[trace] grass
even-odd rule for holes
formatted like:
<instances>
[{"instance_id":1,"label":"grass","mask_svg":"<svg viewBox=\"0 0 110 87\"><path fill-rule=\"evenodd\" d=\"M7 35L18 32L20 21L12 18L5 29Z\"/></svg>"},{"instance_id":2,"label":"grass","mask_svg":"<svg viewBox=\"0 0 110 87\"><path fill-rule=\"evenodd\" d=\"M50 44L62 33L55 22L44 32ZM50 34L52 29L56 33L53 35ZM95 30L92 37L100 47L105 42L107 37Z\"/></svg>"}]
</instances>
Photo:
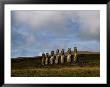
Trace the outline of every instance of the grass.
<instances>
[{"instance_id":1,"label":"grass","mask_svg":"<svg viewBox=\"0 0 110 87\"><path fill-rule=\"evenodd\" d=\"M79 55L79 62L75 64L62 64L54 65L42 66L41 63L41 58L30 58L16 59L12 59L11 62L11 76L14 77L99 77L100 75L100 55L98 54L82 54L84 55Z\"/></svg>"},{"instance_id":2,"label":"grass","mask_svg":"<svg viewBox=\"0 0 110 87\"><path fill-rule=\"evenodd\" d=\"M33 68L27 69L18 69L12 70L12 76L23 77L96 77L100 76L100 70L98 66L93 67L87 66L89 67L83 66L84 67L74 66L68 67L70 66L66 67L59 68L58 67L56 68L51 68L47 67L41 68L35 68L31 69Z\"/></svg>"}]
</instances>

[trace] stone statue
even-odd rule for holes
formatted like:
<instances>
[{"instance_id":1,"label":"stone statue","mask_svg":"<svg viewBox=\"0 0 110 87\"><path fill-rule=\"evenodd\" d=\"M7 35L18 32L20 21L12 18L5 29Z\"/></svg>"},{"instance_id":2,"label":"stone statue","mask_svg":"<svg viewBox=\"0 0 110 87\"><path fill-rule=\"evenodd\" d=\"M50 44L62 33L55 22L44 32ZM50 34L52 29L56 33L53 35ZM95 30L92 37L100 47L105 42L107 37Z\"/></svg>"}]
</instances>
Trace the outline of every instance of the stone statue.
<instances>
[{"instance_id":1,"label":"stone statue","mask_svg":"<svg viewBox=\"0 0 110 87\"><path fill-rule=\"evenodd\" d=\"M51 53L50 64L53 64L54 62L54 57L55 59L54 55L54 51L51 51Z\"/></svg>"},{"instance_id":2,"label":"stone statue","mask_svg":"<svg viewBox=\"0 0 110 87\"><path fill-rule=\"evenodd\" d=\"M61 54L61 63L64 63L64 59L65 57L64 53L64 49L62 49Z\"/></svg>"},{"instance_id":3,"label":"stone statue","mask_svg":"<svg viewBox=\"0 0 110 87\"><path fill-rule=\"evenodd\" d=\"M74 61L76 64L77 60L77 47L74 47Z\"/></svg>"},{"instance_id":4,"label":"stone statue","mask_svg":"<svg viewBox=\"0 0 110 87\"><path fill-rule=\"evenodd\" d=\"M45 53L42 53L42 63L40 64L45 65Z\"/></svg>"},{"instance_id":5,"label":"stone statue","mask_svg":"<svg viewBox=\"0 0 110 87\"><path fill-rule=\"evenodd\" d=\"M56 50L56 54L55 57L56 55L55 63L58 64L59 62L59 57L60 57L59 53L59 49Z\"/></svg>"},{"instance_id":6,"label":"stone statue","mask_svg":"<svg viewBox=\"0 0 110 87\"><path fill-rule=\"evenodd\" d=\"M45 65L48 65L49 63L49 53L48 54L47 52L45 57L46 57L45 61Z\"/></svg>"},{"instance_id":7,"label":"stone statue","mask_svg":"<svg viewBox=\"0 0 110 87\"><path fill-rule=\"evenodd\" d=\"M67 55L67 62L70 63L71 63L71 48L68 48Z\"/></svg>"}]
</instances>

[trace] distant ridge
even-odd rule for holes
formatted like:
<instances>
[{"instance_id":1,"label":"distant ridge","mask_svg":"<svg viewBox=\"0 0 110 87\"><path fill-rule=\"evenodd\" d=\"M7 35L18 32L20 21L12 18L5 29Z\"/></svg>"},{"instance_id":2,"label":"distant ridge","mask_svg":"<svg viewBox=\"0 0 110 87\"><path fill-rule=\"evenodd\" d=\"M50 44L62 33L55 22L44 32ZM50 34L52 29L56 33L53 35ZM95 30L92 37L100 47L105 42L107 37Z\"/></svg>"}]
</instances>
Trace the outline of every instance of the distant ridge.
<instances>
[{"instance_id":1,"label":"distant ridge","mask_svg":"<svg viewBox=\"0 0 110 87\"><path fill-rule=\"evenodd\" d=\"M84 51L78 51L78 54L100 54L100 52L96 52ZM11 58L14 59L18 59L31 58L37 58L35 57L40 58L42 57L40 56L32 56L34 57L30 56L32 57L21 57ZM73 51L70 53L73 54L75 52ZM64 53L67 54L67 52Z\"/></svg>"},{"instance_id":2,"label":"distant ridge","mask_svg":"<svg viewBox=\"0 0 110 87\"><path fill-rule=\"evenodd\" d=\"M78 51L78 54L100 54L100 52L96 52L84 51Z\"/></svg>"}]
</instances>

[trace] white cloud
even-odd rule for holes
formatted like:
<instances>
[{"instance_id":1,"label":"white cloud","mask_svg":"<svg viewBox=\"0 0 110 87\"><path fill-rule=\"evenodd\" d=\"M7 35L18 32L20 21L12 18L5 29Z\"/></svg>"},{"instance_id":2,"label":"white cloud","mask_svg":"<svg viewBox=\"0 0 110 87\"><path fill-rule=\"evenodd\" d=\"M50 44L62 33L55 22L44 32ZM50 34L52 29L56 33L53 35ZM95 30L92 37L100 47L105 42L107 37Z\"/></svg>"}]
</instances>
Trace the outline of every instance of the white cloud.
<instances>
[{"instance_id":1,"label":"white cloud","mask_svg":"<svg viewBox=\"0 0 110 87\"><path fill-rule=\"evenodd\" d=\"M76 11L72 10L74 11L12 11L13 17L14 18L12 22L12 31L13 38L12 39L12 47L13 53L11 53L15 56L26 55L41 55L42 52L49 52L52 50L56 50L57 48L62 49L62 48L67 49L69 46L70 48L74 47L74 44L77 44L78 47L81 51L81 49L100 50L99 42L100 32L100 12L98 11ZM69 29L67 25L67 24L69 21L70 20L73 25L73 29ZM78 29L74 29L75 23L79 25L79 29L76 35L76 30ZM21 25L25 24L24 25L24 26ZM90 46L91 44L91 48ZM19 26L16 26L17 25ZM31 28L28 28L29 27ZM31 49L33 50L30 50Z\"/></svg>"},{"instance_id":2,"label":"white cloud","mask_svg":"<svg viewBox=\"0 0 110 87\"><path fill-rule=\"evenodd\" d=\"M66 24L68 18L72 20L72 22L76 22L76 21L80 24L80 28L79 37L81 39L89 40L93 39L94 40L98 40L99 42L100 30L100 15L99 11L95 11L94 10L90 11L14 11L15 17L17 23L27 24L31 26L33 30L34 29L39 29L39 27L46 26L48 25L51 29L51 30L48 31L54 31L53 34L53 35L55 34L60 35L62 33L68 32L68 30L69 29L65 28L65 24ZM53 27L55 29L52 29Z\"/></svg>"},{"instance_id":3,"label":"white cloud","mask_svg":"<svg viewBox=\"0 0 110 87\"><path fill-rule=\"evenodd\" d=\"M81 29L80 30L80 34L83 39L85 38L86 39L94 39L99 40L100 36L100 15L99 11L86 11L86 13L82 11L78 12L77 13L81 27L80 25Z\"/></svg>"},{"instance_id":4,"label":"white cloud","mask_svg":"<svg viewBox=\"0 0 110 87\"><path fill-rule=\"evenodd\" d=\"M24 23L26 23L32 26L33 27L37 27L44 26L49 23L56 23L61 21L64 22L64 18L62 14L62 12L52 11L15 11L14 14L15 12L15 17L17 22Z\"/></svg>"}]
</instances>

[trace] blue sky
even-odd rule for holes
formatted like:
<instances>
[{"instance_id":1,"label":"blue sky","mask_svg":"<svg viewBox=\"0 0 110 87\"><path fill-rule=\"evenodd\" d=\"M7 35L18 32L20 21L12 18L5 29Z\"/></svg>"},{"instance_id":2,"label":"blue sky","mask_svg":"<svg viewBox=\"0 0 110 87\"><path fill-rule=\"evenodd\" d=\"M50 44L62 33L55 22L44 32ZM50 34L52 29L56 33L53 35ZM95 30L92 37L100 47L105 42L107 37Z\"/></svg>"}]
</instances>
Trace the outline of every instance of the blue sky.
<instances>
[{"instance_id":1,"label":"blue sky","mask_svg":"<svg viewBox=\"0 0 110 87\"><path fill-rule=\"evenodd\" d=\"M12 57L29 56L34 56L41 55L42 52L49 52L52 50L56 50L58 47L60 50L63 48L64 48L66 52L67 48L71 48L73 51L74 46L77 46L78 50L91 51L100 51L100 13L98 10L84 11L86 10L78 11L74 10L68 11L64 10L66 11L12 11L11 14L11 55Z\"/></svg>"}]
</instances>

